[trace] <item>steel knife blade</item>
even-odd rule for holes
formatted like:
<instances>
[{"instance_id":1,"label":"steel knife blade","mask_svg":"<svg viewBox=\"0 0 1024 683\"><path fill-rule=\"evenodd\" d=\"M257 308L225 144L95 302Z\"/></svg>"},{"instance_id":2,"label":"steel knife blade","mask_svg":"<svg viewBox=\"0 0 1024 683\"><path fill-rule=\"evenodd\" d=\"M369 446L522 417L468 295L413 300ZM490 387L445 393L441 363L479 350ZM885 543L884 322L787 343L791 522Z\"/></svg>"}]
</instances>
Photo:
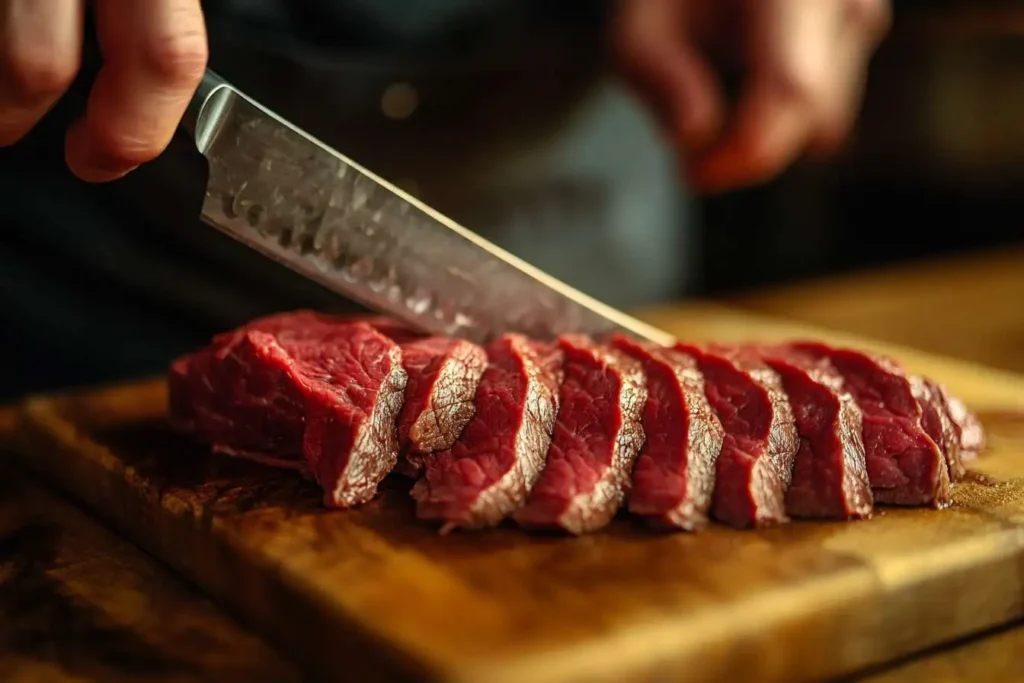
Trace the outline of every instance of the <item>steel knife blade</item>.
<instances>
[{"instance_id":1,"label":"steel knife blade","mask_svg":"<svg viewBox=\"0 0 1024 683\"><path fill-rule=\"evenodd\" d=\"M663 343L670 343L671 336L581 293L487 241L374 174L256 102L212 71L207 72L182 123L210 164L201 220L341 295L428 333L460 337L484 344L502 333L518 332L546 341L565 333L583 333L598 337L620 330Z\"/></svg>"}]
</instances>

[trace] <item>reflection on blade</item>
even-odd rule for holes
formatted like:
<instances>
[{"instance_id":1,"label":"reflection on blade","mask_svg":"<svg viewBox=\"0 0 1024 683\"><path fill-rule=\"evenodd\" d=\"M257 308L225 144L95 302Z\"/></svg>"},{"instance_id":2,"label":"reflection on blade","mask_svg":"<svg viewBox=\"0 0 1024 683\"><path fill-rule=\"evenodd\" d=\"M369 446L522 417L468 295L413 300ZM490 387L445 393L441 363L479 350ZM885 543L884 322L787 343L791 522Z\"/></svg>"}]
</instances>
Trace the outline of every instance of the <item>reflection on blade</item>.
<instances>
[{"instance_id":1,"label":"reflection on blade","mask_svg":"<svg viewBox=\"0 0 1024 683\"><path fill-rule=\"evenodd\" d=\"M665 343L669 336L575 291L470 232L287 123L237 91L227 86L219 88L204 109L195 129L196 142L211 164L203 220L332 290L430 333L459 336L483 343L504 332L521 332L543 340L572 331L598 336L621 329Z\"/></svg>"}]
</instances>

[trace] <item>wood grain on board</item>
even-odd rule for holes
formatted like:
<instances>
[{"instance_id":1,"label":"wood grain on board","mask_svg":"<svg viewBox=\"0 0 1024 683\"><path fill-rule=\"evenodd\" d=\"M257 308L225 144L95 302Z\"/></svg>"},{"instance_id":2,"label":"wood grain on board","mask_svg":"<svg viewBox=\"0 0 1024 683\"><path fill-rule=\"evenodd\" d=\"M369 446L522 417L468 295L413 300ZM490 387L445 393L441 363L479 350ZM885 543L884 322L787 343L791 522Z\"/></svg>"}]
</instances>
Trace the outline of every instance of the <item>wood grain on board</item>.
<instances>
[{"instance_id":1,"label":"wood grain on board","mask_svg":"<svg viewBox=\"0 0 1024 683\"><path fill-rule=\"evenodd\" d=\"M531 534L510 528L440 537L434 529L413 519L407 485L394 480L375 503L354 511L324 511L316 487L291 474L213 455L168 431L163 418L166 389L157 381L28 402L19 440L21 459L223 602L294 659L334 679L378 680L382 677L449 680L530 681L617 680L686 674L687 680L797 681L848 673L1015 619L1024 612L1024 378L902 349L894 351L912 369L936 376L981 413L992 435L993 450L977 465L980 471L956 490L956 506L946 511L885 509L869 522L798 523L757 533L717 528L701 534L655 534L622 519L606 531L578 539ZM646 318L681 337L724 340L817 336L818 332L711 306L650 312Z\"/></svg>"},{"instance_id":2,"label":"wood grain on board","mask_svg":"<svg viewBox=\"0 0 1024 683\"><path fill-rule=\"evenodd\" d=\"M172 576L154 560L71 505L41 487L9 463L0 463L0 680L21 683L101 681L115 683L143 680L162 683L208 680L254 683L289 683L301 680L294 668L228 617L207 599Z\"/></svg>"}]
</instances>

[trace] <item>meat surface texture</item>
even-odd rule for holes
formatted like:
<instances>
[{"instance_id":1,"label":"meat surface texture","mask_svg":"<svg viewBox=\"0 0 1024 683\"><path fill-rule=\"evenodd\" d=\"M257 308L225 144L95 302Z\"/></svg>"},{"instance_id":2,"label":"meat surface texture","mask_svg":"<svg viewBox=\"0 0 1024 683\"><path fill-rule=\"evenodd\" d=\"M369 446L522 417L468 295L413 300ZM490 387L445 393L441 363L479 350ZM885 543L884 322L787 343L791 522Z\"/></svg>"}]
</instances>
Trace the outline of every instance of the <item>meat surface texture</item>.
<instances>
[{"instance_id":1,"label":"meat surface texture","mask_svg":"<svg viewBox=\"0 0 1024 683\"><path fill-rule=\"evenodd\" d=\"M798 445L798 437L792 410L778 374L766 365L757 354L746 348L715 346L706 348L680 343L676 349L695 358L705 380L705 392L725 431L721 452L716 462L715 485L712 502L712 514L717 519L735 527L757 527L786 522L785 497L791 481L794 461Z\"/></svg>"},{"instance_id":2,"label":"meat surface texture","mask_svg":"<svg viewBox=\"0 0 1024 683\"><path fill-rule=\"evenodd\" d=\"M948 477L951 483L962 479L965 473L961 458L961 437L956 431L949 406L943 395L941 388L934 381L918 376L911 376L912 389L922 408L922 425L929 436L936 444L944 457Z\"/></svg>"},{"instance_id":3,"label":"meat surface texture","mask_svg":"<svg viewBox=\"0 0 1024 683\"><path fill-rule=\"evenodd\" d=\"M950 483L946 456L925 427L925 406L933 399L920 379L910 376L889 359L850 349L836 348L817 342L797 342L789 345L794 351L829 360L843 377L844 385L854 397L863 414L863 435L868 473L876 502L912 506L929 505L941 507L950 502ZM929 412L933 414L933 429L938 429L934 406L929 406Z\"/></svg>"},{"instance_id":4,"label":"meat surface texture","mask_svg":"<svg viewBox=\"0 0 1024 683\"><path fill-rule=\"evenodd\" d=\"M841 376L826 359L816 359L781 348L759 347L757 351L769 366L779 374L793 411L800 440L794 464L792 481L786 495L786 512L793 517L850 519L869 517L873 508L873 499L866 467L865 449L862 437L862 414L850 393L845 390Z\"/></svg>"},{"instance_id":5,"label":"meat surface texture","mask_svg":"<svg viewBox=\"0 0 1024 683\"><path fill-rule=\"evenodd\" d=\"M715 481L715 464L721 450L724 431L705 395L704 380L693 357L654 344L619 335L612 342L615 348L640 362L646 375L648 394L642 418L645 441L634 465L628 510L657 524L688 530L698 529L707 523Z\"/></svg>"},{"instance_id":6,"label":"meat surface texture","mask_svg":"<svg viewBox=\"0 0 1024 683\"><path fill-rule=\"evenodd\" d=\"M419 518L443 522L442 532L457 528L472 528L496 525L522 505L543 468L559 406L558 390L563 374L561 349L536 343L520 335L505 335L487 347L488 366L481 379L475 396L473 416L452 448L436 453L425 462L424 474L412 489Z\"/></svg>"},{"instance_id":7,"label":"meat surface texture","mask_svg":"<svg viewBox=\"0 0 1024 683\"><path fill-rule=\"evenodd\" d=\"M219 451L280 465L291 464L310 473L324 490L327 506L346 507L372 499L381 480L392 470L397 460L398 446L395 423L403 402L406 377L398 345L364 322L344 322L299 311L291 321L280 315L258 320L235 332L219 336L210 349L178 361L172 366L170 387L172 414L181 415L176 422Z\"/></svg>"},{"instance_id":8,"label":"meat surface texture","mask_svg":"<svg viewBox=\"0 0 1024 683\"><path fill-rule=\"evenodd\" d=\"M423 457L430 453L450 449L474 414L474 397L487 363L487 353L480 347L467 341L438 337L429 337L402 344L401 349L404 368L408 376L404 405L398 420L398 437L407 465L406 472L415 473L421 469Z\"/></svg>"},{"instance_id":9,"label":"meat surface texture","mask_svg":"<svg viewBox=\"0 0 1024 683\"><path fill-rule=\"evenodd\" d=\"M762 527L795 518L864 519L879 505L946 507L968 463L987 446L979 417L935 379L911 374L887 357L813 341L719 345L677 344L667 347L618 333L604 340L568 334L552 344L509 333L482 347L464 340L428 335L384 316L336 316L301 310L267 316L213 337L207 347L173 360L167 374L170 425L219 453L301 473L319 483L326 507L355 507L373 499L382 480L393 472L417 479L411 489L417 517L437 523L442 531L494 526L510 518L520 526L583 534L603 528L623 510L657 528L697 531L714 520L737 528Z\"/></svg>"},{"instance_id":10,"label":"meat surface texture","mask_svg":"<svg viewBox=\"0 0 1024 683\"><path fill-rule=\"evenodd\" d=\"M630 472L644 441L641 420L647 392L641 363L609 347L598 345L581 336L565 336L557 343L564 356L564 378L560 390L560 408L544 468L525 505L514 513L515 520L522 526L536 528L559 528L574 534L588 533L607 525L618 511L630 483Z\"/></svg>"},{"instance_id":11,"label":"meat surface texture","mask_svg":"<svg viewBox=\"0 0 1024 683\"><path fill-rule=\"evenodd\" d=\"M937 388L946 404L947 410L953 424L954 430L958 437L960 445L961 463L973 460L983 451L986 445L985 433L981 423L976 415L958 398L950 394L942 384L936 384Z\"/></svg>"}]
</instances>

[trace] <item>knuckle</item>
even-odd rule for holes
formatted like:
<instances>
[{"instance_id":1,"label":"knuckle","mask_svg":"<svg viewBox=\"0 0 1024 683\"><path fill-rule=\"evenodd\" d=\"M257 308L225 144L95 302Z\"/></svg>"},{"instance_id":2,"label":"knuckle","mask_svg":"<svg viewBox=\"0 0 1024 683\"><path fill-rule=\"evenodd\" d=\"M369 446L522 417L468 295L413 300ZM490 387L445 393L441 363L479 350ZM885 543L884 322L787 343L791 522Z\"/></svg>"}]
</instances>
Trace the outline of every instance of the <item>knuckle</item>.
<instances>
[{"instance_id":1,"label":"knuckle","mask_svg":"<svg viewBox=\"0 0 1024 683\"><path fill-rule=\"evenodd\" d=\"M763 144L758 144L750 147L747 165L747 169L751 181L758 182L771 178L782 168L784 160L778 152Z\"/></svg>"},{"instance_id":2,"label":"knuckle","mask_svg":"<svg viewBox=\"0 0 1024 683\"><path fill-rule=\"evenodd\" d=\"M205 33L202 29L159 37L146 44L146 61L150 70L157 75L162 81L174 86L194 86L200 81L208 61L208 47Z\"/></svg>"},{"instance_id":3,"label":"knuckle","mask_svg":"<svg viewBox=\"0 0 1024 683\"><path fill-rule=\"evenodd\" d=\"M814 108L821 96L821 80L809 69L803 69L781 74L777 85L784 100L802 108Z\"/></svg>"},{"instance_id":4,"label":"knuckle","mask_svg":"<svg viewBox=\"0 0 1024 683\"><path fill-rule=\"evenodd\" d=\"M28 48L21 49L15 48L4 55L4 70L7 81L15 96L25 104L32 104L58 96L70 86L78 70L77 57L65 58L58 53Z\"/></svg>"},{"instance_id":5,"label":"knuckle","mask_svg":"<svg viewBox=\"0 0 1024 683\"><path fill-rule=\"evenodd\" d=\"M152 161L161 155L167 144L152 136L132 136L111 128L105 127L94 131L93 146L95 154L104 166L115 167L134 167Z\"/></svg>"}]
</instances>

